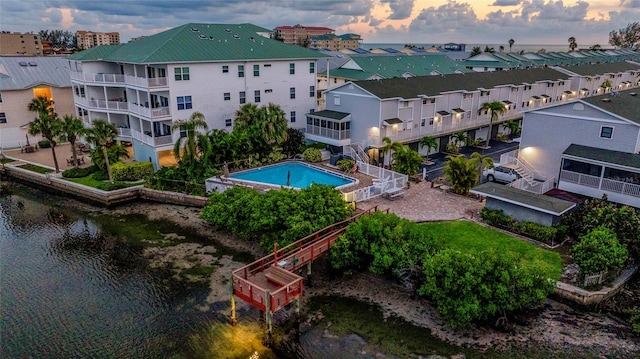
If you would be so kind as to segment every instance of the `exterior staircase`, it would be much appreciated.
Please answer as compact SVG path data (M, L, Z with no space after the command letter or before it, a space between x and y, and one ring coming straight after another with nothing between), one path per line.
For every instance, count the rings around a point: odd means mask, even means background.
M541 176L535 170L525 159L519 156L519 150L515 150L501 155L500 160L500 164L510 164L514 166L515 171L522 177L508 185L511 187L539 194L543 194L552 189L555 184L555 178L550 178L548 179Z

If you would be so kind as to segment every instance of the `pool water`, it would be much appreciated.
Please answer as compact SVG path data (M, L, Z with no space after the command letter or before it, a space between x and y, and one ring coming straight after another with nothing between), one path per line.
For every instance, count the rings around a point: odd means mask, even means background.
M250 183L255 183L268 184L278 186L287 186L288 176L289 178L289 186L300 189L309 187L312 183L329 185L338 188L356 183L356 179L341 175L313 166L304 163L294 162L283 163L234 173L229 176L235 180L241 180Z

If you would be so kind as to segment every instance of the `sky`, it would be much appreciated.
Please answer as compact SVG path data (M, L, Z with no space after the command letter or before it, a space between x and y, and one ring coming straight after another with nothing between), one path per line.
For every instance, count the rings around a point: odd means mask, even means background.
M510 38L517 44L567 44L569 37L574 36L579 46L608 45L608 34L640 19L640 0L388 0L137 0L0 0L0 31L36 32L42 29L84 30L108 32L119 31L122 43L140 35L151 35L187 23L250 23L270 29L280 25L326 26L336 30L337 34L351 32L361 34L365 43L403 43L422 44L456 42L471 44L507 44Z

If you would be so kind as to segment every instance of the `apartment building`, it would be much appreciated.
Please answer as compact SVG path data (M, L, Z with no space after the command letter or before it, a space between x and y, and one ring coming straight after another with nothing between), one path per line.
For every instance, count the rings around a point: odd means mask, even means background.
M360 35L350 33L341 35L329 34L314 36L310 38L310 42L309 47L313 49L326 49L334 51L339 51L345 49L355 49L359 48L362 44L362 39Z
M278 26L273 31L273 38L283 41L285 43L298 45L306 47L310 44L312 37L328 34L334 34L336 30L325 27L304 26L299 24L291 26Z
M246 102L261 105L275 103L283 109L292 128L304 128L304 114L316 109L316 60L325 56L314 51L268 38L269 30L250 24L199 24L191 23L122 45L100 46L68 56L76 108L88 127L93 119L102 118L119 126L120 140L132 141L135 160L152 161L157 168L173 161L172 147L181 134L171 128L176 120L189 118L196 110L203 113L210 129L232 130L236 111Z
M70 115L76 115L68 64L65 59L57 57L8 57L2 56L0 62L0 148L18 148L25 144L29 124L38 115L28 110L28 105L35 97L44 96L54 101L54 110L59 116ZM31 138L33 142L41 138Z
M42 41L39 34L14 32L2 31L0 34L0 56L21 56L25 57L36 56L43 56Z
M557 70L568 74L572 77L571 91L576 92L579 98L601 95L607 93L627 90L632 87L638 86L640 81L640 62L629 61L631 62L605 63L588 64L576 66L553 67Z
M78 47L81 49L88 49L96 46L103 45L115 45L120 44L120 37L119 32L96 32L90 31L78 30L76 33Z

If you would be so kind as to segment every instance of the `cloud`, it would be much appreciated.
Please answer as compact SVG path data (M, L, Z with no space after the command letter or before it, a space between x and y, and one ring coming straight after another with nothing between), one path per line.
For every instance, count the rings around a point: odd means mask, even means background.
M640 0L621 0L620 2L620 6L627 8L640 9Z
M490 6L515 6L519 5L522 1L523 0L497 0Z
M388 4L392 12L388 19L397 20L409 18L413 9L414 4L415 0L381 0L381 3Z
M440 33L454 31L460 28L468 29L479 23L479 20L470 4L466 3L459 3L454 0L449 0L447 3L438 7L431 7L423 9L416 18L411 21L409 27L410 31Z

